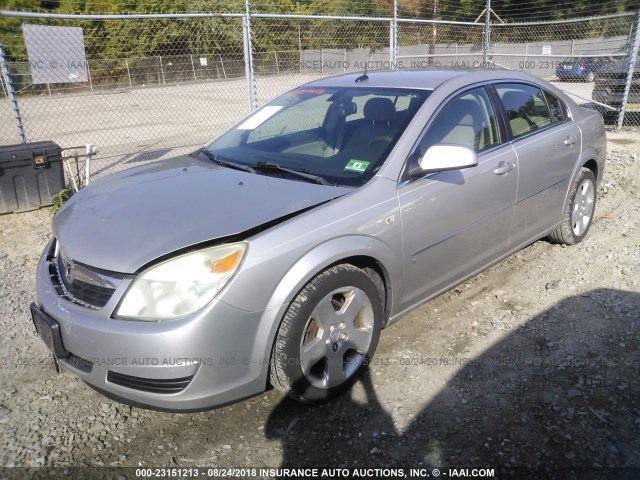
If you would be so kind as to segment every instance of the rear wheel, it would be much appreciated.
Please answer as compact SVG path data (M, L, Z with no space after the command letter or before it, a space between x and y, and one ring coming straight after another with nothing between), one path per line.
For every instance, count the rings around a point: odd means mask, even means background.
M592 171L583 167L578 174L574 181L564 209L562 224L553 232L548 237L552 242L570 245L576 244L583 240L587 233L592 223L596 202L596 179Z
M374 272L362 270L350 264L342 264L328 269L317 276L304 287L290 305L279 329L273 350L270 377L272 385L297 400L308 403L320 402L336 396L352 386L376 349L381 329L383 304L377 284L381 283Z

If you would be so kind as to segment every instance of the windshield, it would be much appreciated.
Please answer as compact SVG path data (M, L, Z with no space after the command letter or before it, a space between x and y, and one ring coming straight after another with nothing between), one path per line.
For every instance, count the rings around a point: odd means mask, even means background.
M219 160L255 167L255 174L279 175L296 180L301 180L284 169L311 174L336 185L360 186L373 176L384 162L389 152L408 123L430 92L415 90L380 88L321 88L316 87L293 90L277 98L209 144L205 148ZM271 168L259 168L268 163Z

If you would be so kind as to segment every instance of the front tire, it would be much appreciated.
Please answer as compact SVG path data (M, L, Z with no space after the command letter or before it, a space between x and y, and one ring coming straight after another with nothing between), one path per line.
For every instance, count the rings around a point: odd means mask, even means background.
M592 171L583 167L575 178L563 212L563 219L561 225L553 232L548 237L551 242L569 245L573 245L578 243L584 239L592 223L596 202L596 178Z
M376 285L381 283L375 272L362 270L350 264L342 264L330 268L319 274L302 289L290 305L278 331L272 354L270 376L271 384L291 397L305 403L318 403L339 395L351 387L367 364L376 349L380 334L382 322L383 303L380 290Z

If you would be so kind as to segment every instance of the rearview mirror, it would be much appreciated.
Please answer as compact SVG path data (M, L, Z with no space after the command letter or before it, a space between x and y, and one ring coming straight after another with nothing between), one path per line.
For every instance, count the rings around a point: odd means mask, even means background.
M467 168L476 166L478 163L476 153L471 149L467 147L456 145L438 144L430 147L422 158L418 162L419 168L414 169L411 173L414 177L418 174L422 175L428 173Z

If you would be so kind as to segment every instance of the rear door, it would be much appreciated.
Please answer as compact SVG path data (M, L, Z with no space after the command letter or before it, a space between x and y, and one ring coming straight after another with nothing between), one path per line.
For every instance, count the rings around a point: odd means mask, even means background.
M413 161L423 156L430 146L444 143L466 146L476 150L479 164L472 168L434 173L415 179L405 178L398 188L403 237L405 280L404 306L410 307L458 282L495 260L507 251L516 193L518 168L514 151L508 143L503 143L494 108L485 87L481 86L459 93L448 100L434 117L414 148Z
M513 246L517 246L540 238L561 221L564 202L570 180L570 176L581 149L581 131L568 117L567 110L563 103L553 95L532 84L516 83L499 83L494 86L498 96L503 104L507 127L510 131L513 146L517 155L519 167L519 178L512 237Z

